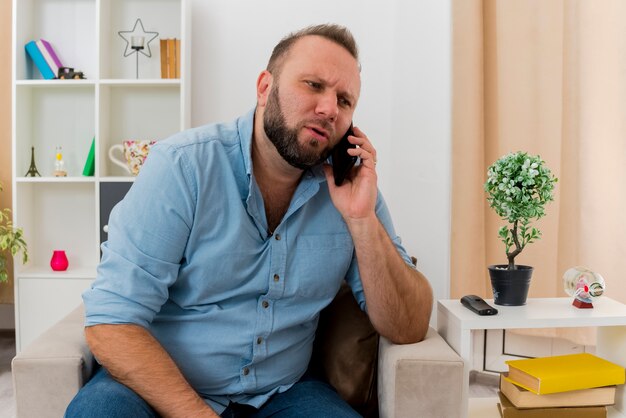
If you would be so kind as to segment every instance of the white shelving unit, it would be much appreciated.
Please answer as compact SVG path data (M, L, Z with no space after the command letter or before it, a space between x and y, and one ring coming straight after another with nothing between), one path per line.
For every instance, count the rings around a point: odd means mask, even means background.
M107 187L129 186L134 179L108 160L108 148L127 139L161 139L190 126L190 73L191 23L189 2L183 0L13 0L13 62L12 95L13 126L12 137L13 187L13 215L15 225L23 228L30 255L27 265L15 262L15 309L17 350L19 351L81 302L81 294L95 278L100 252L102 217L114 202L108 202ZM44 80L24 50L25 43L41 38L50 42L63 64L85 73L86 80ZM132 29L137 18L141 19L146 31L158 31L160 36L149 44L152 57L139 56L139 79L136 78L136 56L124 57L125 43L117 31ZM160 38L177 38L181 40L181 75L179 79L160 79ZM70 265L66 272L53 272L49 265L52 252L59 249L66 250ZM56 146L62 146L67 177L52 177ZM81 175L93 138L95 138L95 175L89 178ZM24 177L30 166L32 146L35 150L35 162L41 177Z
M462 306L459 300L439 300L437 306L437 323L438 331L450 345L464 360L464 380L463 397L467 407L463 418L482 418L499 417L496 398L468 398L469 376L471 364L474 334L479 331L493 329L559 328L576 327L597 327L597 339L596 355L620 365L626 368L626 305L606 297L594 300L594 309L579 309L572 306L572 298L563 298L530 298L524 306L513 307L494 305L493 299L485 301L498 309L498 314L493 316L479 316ZM624 385L619 385L616 395L616 404L608 409L610 418L626 417L626 393Z

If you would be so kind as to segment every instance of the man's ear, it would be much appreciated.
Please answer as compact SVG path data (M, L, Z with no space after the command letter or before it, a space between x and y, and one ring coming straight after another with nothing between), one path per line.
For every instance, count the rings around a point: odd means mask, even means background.
M263 107L265 106L273 82L273 78L272 74L268 71L264 70L259 76L257 80L257 105Z

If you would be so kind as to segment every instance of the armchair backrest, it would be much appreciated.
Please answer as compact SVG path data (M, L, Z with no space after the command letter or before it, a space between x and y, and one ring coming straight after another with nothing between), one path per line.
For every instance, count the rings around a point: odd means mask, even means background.
M350 287L344 283L332 303L321 312L312 358L309 367L309 372L329 382L348 403L366 418L378 417L377 380L377 371L379 336L366 314L359 307L353 295Z

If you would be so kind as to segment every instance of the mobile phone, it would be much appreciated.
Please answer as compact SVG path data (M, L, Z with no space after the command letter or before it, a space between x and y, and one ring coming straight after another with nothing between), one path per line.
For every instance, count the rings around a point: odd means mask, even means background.
M335 185L339 187L348 176L352 167L356 164L358 157L349 155L347 151L350 148L356 148L356 145L350 143L348 140L348 135L354 135L351 124L347 131L336 146L334 148L332 152L332 162Z

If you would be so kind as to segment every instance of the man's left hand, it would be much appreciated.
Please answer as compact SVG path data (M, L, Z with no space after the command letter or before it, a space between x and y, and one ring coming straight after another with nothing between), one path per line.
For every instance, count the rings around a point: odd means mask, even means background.
M347 222L369 217L374 213L376 204L377 194L376 151L366 135L358 127L353 127L354 136L349 136L348 140L358 147L348 149L349 155L360 157L360 164L354 167L341 186L335 186L332 166L325 164L324 169L332 201Z

